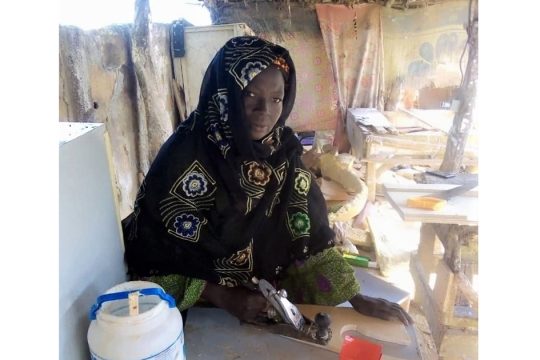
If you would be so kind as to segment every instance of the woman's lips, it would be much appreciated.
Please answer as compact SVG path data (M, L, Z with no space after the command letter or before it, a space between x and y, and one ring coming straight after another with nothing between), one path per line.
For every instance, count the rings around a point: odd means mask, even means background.
M258 129L262 130L267 128L267 126L263 124L252 124L252 128L254 129Z
M270 131L268 127L269 126L264 125L254 124L253 123L250 125L250 129L253 139L257 139L257 140L263 137Z
M263 130L268 128L267 121L266 121L263 119L259 119L255 120L252 120L250 123L251 128L257 130Z

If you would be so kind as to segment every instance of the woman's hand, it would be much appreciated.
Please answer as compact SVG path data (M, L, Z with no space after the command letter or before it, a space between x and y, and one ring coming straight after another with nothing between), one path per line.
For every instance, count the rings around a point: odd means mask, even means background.
M399 305L381 298L374 298L358 294L351 299L349 301L355 310L364 315L380 318L385 320L398 319L406 325L412 324L413 321L409 314Z
M246 322L253 321L257 318L256 317L267 310L267 301L261 293L242 287L227 287L207 282L205 289L202 294L203 298L209 301L216 306L227 311L239 319Z

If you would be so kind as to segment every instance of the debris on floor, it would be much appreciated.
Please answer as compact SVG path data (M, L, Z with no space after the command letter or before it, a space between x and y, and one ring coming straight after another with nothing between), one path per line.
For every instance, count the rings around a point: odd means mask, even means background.
M419 224L403 222L395 210L385 201L378 200L374 203L367 201L368 191L366 183L362 180L364 173L363 164L350 154L338 154L330 145L324 145L321 153L314 147L304 153L303 161L316 177L327 204L329 221L330 225L336 234L336 247L341 253L358 255L366 258L375 263L378 269L374 272L382 278L409 293L414 294L414 283L409 271L409 261L411 252L416 251L419 240ZM426 169L419 167L396 167L381 174L379 181L394 183L415 183L413 177Z

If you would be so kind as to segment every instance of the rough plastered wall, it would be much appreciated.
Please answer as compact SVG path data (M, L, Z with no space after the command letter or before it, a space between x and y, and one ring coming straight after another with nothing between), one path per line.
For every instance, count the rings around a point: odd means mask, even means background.
M389 92L398 80L403 83L403 90L415 91L426 87L443 88L459 87L461 80L460 61L467 39L467 34L464 27L467 23L469 2L464 0L446 2L420 9L399 10L384 8L382 18L383 26L385 87ZM464 73L467 62L467 52L461 60L461 66Z
M172 78L169 48L168 25L151 24L151 44L150 51L153 58L156 80L160 85L160 96L166 109L156 125L162 131L155 131L146 122L147 118L139 82L136 77L132 57L132 27L128 25L115 26L89 31L70 26L59 26L59 111L60 121L73 122L90 122L105 123L110 137L115 175L115 184L121 218L127 216L132 210L132 206L141 181L157 150L170 134L176 121L171 84Z
M327 56L314 7L305 7L296 3L290 3L290 17L286 3L270 2L229 3L227 7L223 8L219 18L214 20L221 24L240 22L244 22L259 36L282 46L288 49L295 64L297 72L297 95L294 107L287 124L296 131L321 130L334 130L337 119L337 90L332 75L332 70Z

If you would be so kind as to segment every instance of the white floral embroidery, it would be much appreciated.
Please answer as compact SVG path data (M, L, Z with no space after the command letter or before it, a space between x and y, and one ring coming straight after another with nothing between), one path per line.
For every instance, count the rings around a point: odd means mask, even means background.
M221 122L227 122L228 118L228 98L226 94L218 94L218 99L217 99L219 107L220 118Z
M187 174L182 181L182 188L187 196L190 197L203 196L208 190L208 182L203 174L194 171Z
M256 76L268 66L265 65L260 61L257 61L253 62L249 62L245 65L241 71L240 78L245 88L253 79Z

